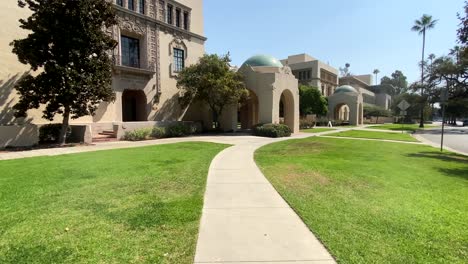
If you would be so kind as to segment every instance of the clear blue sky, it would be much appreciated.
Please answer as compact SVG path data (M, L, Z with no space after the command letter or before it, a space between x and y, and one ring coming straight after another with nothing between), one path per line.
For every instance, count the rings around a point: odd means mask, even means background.
M234 65L240 66L249 56L256 54L269 54L281 59L293 54L306 53L338 68L349 62L352 74L369 74L376 68L380 70L379 79L385 75L389 75L396 69L402 70L410 82L418 80L418 62L421 56L422 37L410 30L415 20L426 13L439 20L437 27L429 32L426 39L426 54L433 53L437 55L446 54L456 43L456 31L459 22L456 16L457 12L462 12L463 0L257 0L204 0L205 34L208 38L206 49L208 53L226 54L229 50Z

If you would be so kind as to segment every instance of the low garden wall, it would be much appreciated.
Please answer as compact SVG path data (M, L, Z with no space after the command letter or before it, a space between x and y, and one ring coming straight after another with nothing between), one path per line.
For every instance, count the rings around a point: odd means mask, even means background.
M38 144L39 138L39 130L37 125L31 124L27 124L23 125L18 125L0 126L0 148L13 147L28 147L33 146Z
M184 121L146 121L144 122L130 122L114 123L114 131L118 139L120 139L124 136L126 132L130 132L136 130L146 128L160 127L165 128L179 124L184 124L194 126L196 127L196 132L198 133L202 132L202 122Z

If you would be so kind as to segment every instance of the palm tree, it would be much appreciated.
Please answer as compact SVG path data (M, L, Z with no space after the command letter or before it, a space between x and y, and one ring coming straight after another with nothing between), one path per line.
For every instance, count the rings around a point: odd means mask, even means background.
M374 69L373 74L375 74L376 81L376 85L378 85L378 74L381 72L377 69Z
M434 28L438 20L432 18L432 16L426 14L422 14L424 15L418 20L416 20L414 26L410 30L415 31L423 35L422 59L421 62L421 87L423 87L424 81L424 64L425 55L424 57L425 47L425 43L426 31ZM424 107L422 107L421 110L420 123L419 127L424 127ZM421 88L421 96L424 96L423 92L424 88Z

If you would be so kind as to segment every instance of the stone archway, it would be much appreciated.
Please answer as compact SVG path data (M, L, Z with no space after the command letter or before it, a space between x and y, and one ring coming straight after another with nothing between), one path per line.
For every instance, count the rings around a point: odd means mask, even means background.
M345 103L341 103L336 106L333 112L334 116L333 117L334 120L347 121L349 121L350 117L350 110L349 106Z
M250 129L254 126L259 123L259 101L257 96L256 93L251 90L249 90L249 97L246 102L245 102L239 107L238 114L239 119L238 122L240 123L241 129Z
M294 96L292 92L288 89L285 89L282 93L280 97L280 101L278 102L279 106L278 108L279 110L279 115L281 121L282 119L284 123L294 131L295 127L296 118L299 118L296 116L295 105Z
M144 92L140 90L125 90L122 94L122 121L124 122L147 121L146 100L146 96Z

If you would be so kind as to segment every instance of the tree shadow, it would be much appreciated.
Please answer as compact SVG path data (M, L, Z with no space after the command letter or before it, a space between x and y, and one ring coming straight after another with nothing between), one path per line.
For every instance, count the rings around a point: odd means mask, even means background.
M0 256L0 263L10 263L14 264L19 263L62 263L67 262L74 253L74 250L63 245L59 248L53 248L43 245L32 245L28 246L22 245L10 245L10 247L3 256Z
M180 115L180 111L179 96L177 93L170 98L166 100L163 104L154 115L154 116L149 119L153 120L173 121L177 121Z
M457 177L468 181L468 157L454 153L445 153L425 151L425 152L412 153L405 156L415 158L427 158L447 162L454 164L457 164L456 168L438 168L439 171L445 175L451 177ZM458 165L463 165L460 168Z
M26 123L30 123L32 120L32 118L18 118L14 117L15 111L13 108L17 102L18 98L14 89L17 82L28 74L27 72L23 73L18 73L12 76L5 80L0 80L0 125L10 125L15 123L19 123L21 124Z

